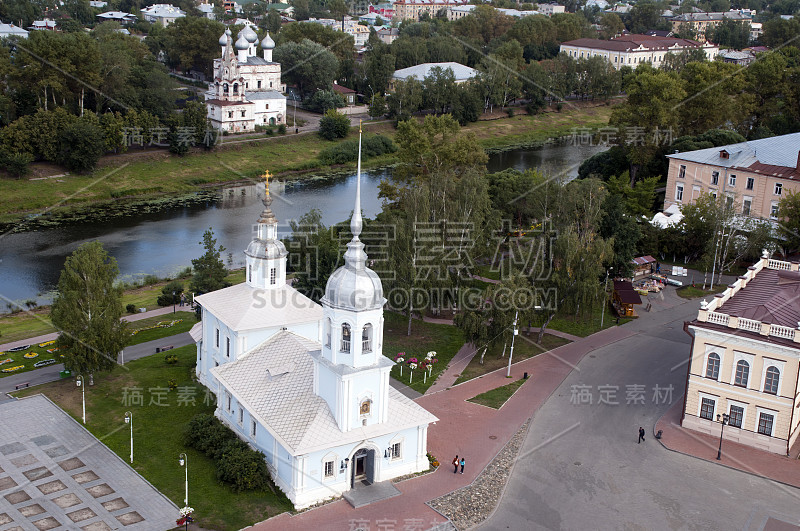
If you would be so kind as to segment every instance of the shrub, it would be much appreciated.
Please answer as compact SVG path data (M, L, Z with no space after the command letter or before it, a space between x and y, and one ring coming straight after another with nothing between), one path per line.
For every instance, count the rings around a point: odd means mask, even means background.
M270 485L269 474L263 454L253 450L244 442L238 439L226 445L221 457L217 462L216 471L218 480L231 484L234 491L239 492L247 490L262 490L267 487L274 491Z
M287 133L287 129L286 124L282 124L284 123L278 125L277 132L282 135L284 135Z
M61 133L58 138L59 151L58 162L70 170L81 172L93 169L99 159L104 152L104 140L102 132L98 126L90 122L81 120L66 127Z
M274 129L270 126L271 127L267 127L265 132L266 136L273 136L275 133Z
M342 164L357 160L358 152L358 140L349 140L326 148L321 151L318 157L323 164ZM375 135L363 139L362 144L362 157L367 158L379 156L388 153L393 153L397 151L397 147L390 138L382 135Z
M171 391L176 389L177 387L177 383L175 379L169 379L168 382L168 389Z
M332 109L327 111L326 111L320 122L320 126L319 133L321 137L327 140L333 140L339 138L344 138L348 135L350 128L350 121L348 117Z
M324 113L331 109L341 108L345 106L345 101L343 97L331 90L323 90L318 91L305 102L305 107L313 112Z
M129 313L136 313L136 307L135 305L131 303L126 305L126 311Z
M515 110L512 108L508 108L506 111L507 114L509 118L513 118L515 114Z
M184 441L186 445L204 453L209 457L216 460L220 458L225 445L229 442L237 439L235 434L212 415L208 414L200 414L191 419L184 435Z
M166 284L162 289L162 294L157 297L157 304L160 306L168 306L177 303L180 299L180 297L184 290L183 282L177 280L173 280Z
M167 354L165 357L165 362L170 365L174 365L178 362L178 358L177 355L173 354ZM174 382L174 380L170 380L170 382Z

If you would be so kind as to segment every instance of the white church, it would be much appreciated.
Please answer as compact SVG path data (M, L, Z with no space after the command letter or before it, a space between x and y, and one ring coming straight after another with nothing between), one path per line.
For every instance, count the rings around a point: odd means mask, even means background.
M272 61L272 52L275 47L275 43L268 33L260 44L264 57L257 56L258 35L249 24L240 31L234 44L230 28L218 39L222 50L222 56L214 61L213 78L205 95L208 118L215 129L231 132L240 132L253 131L256 125L273 125L285 123L286 107L285 87L281 82L281 64Z
M360 201L360 142L359 138L358 182L351 225L353 236L344 255L345 264L329 277L321 307L286 283L286 248L278 238L278 222L271 209L268 182L264 199L265 208L257 222L257 234L246 250L246 282L195 298L202 308L202 320L192 331L197 343L197 376L217 397L216 416L256 449L264 453L273 481L299 509L342 494L355 486L367 485L426 470L429 465L426 454L428 425L439 419L390 386L390 370L394 362L382 355L384 299L381 280L367 265L367 255L359 238L362 228Z

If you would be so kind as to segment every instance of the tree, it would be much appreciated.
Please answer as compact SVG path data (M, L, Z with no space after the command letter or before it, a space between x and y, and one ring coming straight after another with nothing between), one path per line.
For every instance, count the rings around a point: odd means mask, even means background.
M702 49L691 49L693 50L686 51L676 54L670 52L665 54L662 62L661 69L670 72L670 71L679 72L688 64L692 62L703 62L707 61L707 57L705 53Z
M291 238L285 241L286 247L290 253L289 261L296 279L294 286L297 290L313 300L318 301L322 298L329 277L338 266L340 255L339 250L338 227L326 227L321 220L321 211L313 209L296 220L291 220L290 225L292 232Z
M328 84L335 79L344 84L350 80L355 69L354 48L354 39L350 35L319 24L289 24L281 29L276 42L279 47L290 42L302 43L306 39L316 43L333 54L337 61L334 74L329 77ZM287 71L286 65L283 67L284 76Z
M622 33L625 28L625 26L621 18L616 13L606 13L602 15L600 25L601 26L600 35L601 39L610 39Z
M785 241L786 254L800 250L800 193L789 191L780 199L778 215L781 221L778 227L778 231Z
M331 90L321 90L314 93L314 94L306 103L306 107L313 112L324 113L330 109L335 109L343 107L346 105L344 98L339 94Z
M760 39L763 44L770 48L776 48L791 41L796 42L797 37L800 36L800 21L797 17L787 20L778 17L774 17L763 24L763 34Z
M213 60L220 56L219 38L225 30L225 26L220 22L203 17L187 17L179 18L164 29L164 50L167 55L169 65L182 71L197 70L202 71L208 76L213 75Z
M105 141L99 126L87 120L81 119L65 128L60 134L58 139L59 151L58 162L71 171L83 172L93 169L100 157L105 151Z
M370 117L375 118L381 118L386 114L388 110L385 99L383 95L377 95L372 98L369 108L369 113Z
M707 40L716 44L721 47L740 50L748 46L750 42L750 23L731 19L724 19L716 26L710 26L706 33Z
M300 42L288 42L278 45L274 51L274 60L282 64L283 79L289 83L297 86L299 92L303 98L310 97L315 91L330 88L332 82L336 77L339 66L338 60L334 54L323 46L305 38ZM314 24L301 24L305 26L314 26ZM281 36L287 31L283 30Z
M192 260L193 274L190 284L190 290L194 293L198 294L211 292L225 287L228 285L225 279L227 275L227 271L221 258L221 254L226 249L221 245L217 248L217 240L215 239L213 230L210 228L203 233L203 241L199 243L204 246L205 252L200 258Z
M720 62L688 63L680 73L688 96L675 110L679 114L681 133L695 135L726 126L739 129L744 127L744 122L749 116L749 104L743 96L745 85L745 75L741 66ZM719 79L725 79L725 83L720 83Z
M641 1L636 3L630 11L628 27L631 33L638 34L644 33L649 30L662 29L668 29L668 24L661 18L662 9L659 4L649 1Z
M262 19L262 24L264 28L274 36L277 36L282 26L282 22L280 13L275 9L269 9L266 17Z
M94 241L82 245L67 258L58 283L58 291L51 309L51 321L60 332L57 343L60 350L65 351L64 364L66 369L79 374L92 373L112 369L116 363L118 353L125 346L128 335L125 322L120 320L123 314L121 287L114 285L118 272L116 260L108 255L100 242Z
M450 106L453 98L456 84L453 72L450 68L444 69L440 67L435 67L430 70L430 74L423 79L424 93L426 100L425 107L432 110L435 113L445 113Z
M320 121L320 126L319 133L321 137L327 140L334 140L338 138L345 138L348 134L350 130L350 120L347 116L340 113L333 109L328 109Z
M424 100L424 89L422 83L414 77L401 81L395 82L395 90L387 98L388 113L390 117L396 118L400 121L408 119L414 113L422 108Z

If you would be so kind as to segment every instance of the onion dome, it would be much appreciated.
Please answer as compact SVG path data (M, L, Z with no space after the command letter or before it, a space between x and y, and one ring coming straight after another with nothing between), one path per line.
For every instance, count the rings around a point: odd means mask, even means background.
M275 48L275 44L274 40L270 37L269 33L267 31L266 37L261 41L261 45L262 49L266 50L269 49L273 49Z
M258 36L256 32L252 28L252 26L248 25L239 33L245 37L249 43L254 43L258 41Z
M225 32L225 35L230 37L231 35L232 37L232 32L230 28L227 28Z
M228 37L227 32L220 37L218 42L220 46L226 46L228 41Z
M244 36L240 33L238 38L235 44L235 48L238 50L246 50L248 49L250 44Z

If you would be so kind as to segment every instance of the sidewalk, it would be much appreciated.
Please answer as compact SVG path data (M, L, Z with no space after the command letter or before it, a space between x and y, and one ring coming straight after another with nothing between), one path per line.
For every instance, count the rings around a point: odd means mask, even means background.
M28 345L33 345L56 339L58 336L58 332L54 332L48 334L16 341L9 343L0 345L0 352L21 346ZM129 322L133 322L151 317L159 316L173 313L173 306L161 308L155 310L123 316L121 320ZM174 310L179 311L192 311L190 307L186 306L181 307L179 306Z
M722 459L718 462L716 458L719 445L719 437L711 436L681 427L680 422L684 399L680 398L658 421L654 428L656 434L659 429L663 431L660 441L665 448L724 466L800 488L800 461L724 439L722 443Z
M523 424L549 397L585 355L593 349L613 343L635 334L624 327L614 327L515 364L512 369L513 378L520 378L525 371L532 376L499 411L465 401L476 395L511 382L505 376L505 368L448 389L421 397L417 402L439 418L438 422L428 428L428 451L445 465L435 472L395 484L402 495L355 510L343 499L294 516L284 513L253 526L256 531L276 529L283 530L375 528L379 523L400 528L426 529L445 522L444 518L425 503L471 483ZM464 474L451 474L447 465L455 454L466 457L467 463Z

